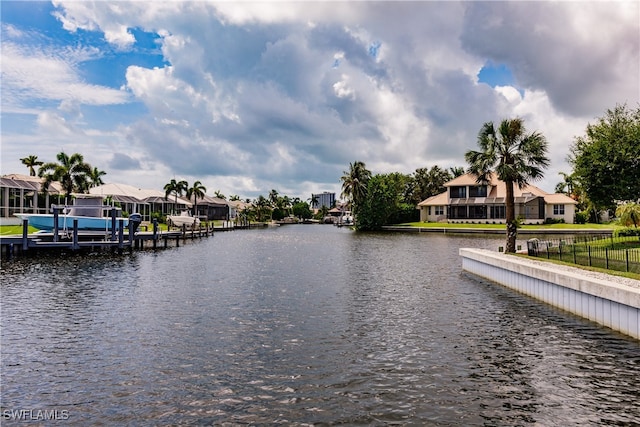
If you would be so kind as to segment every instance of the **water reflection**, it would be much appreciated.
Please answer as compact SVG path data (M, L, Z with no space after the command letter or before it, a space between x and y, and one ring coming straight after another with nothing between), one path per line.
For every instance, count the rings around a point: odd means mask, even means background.
M459 246L497 248L502 240L434 235L358 234L328 226L292 226L260 231L224 233L176 248L117 257L100 255L37 259L18 259L2 265L2 409L47 408L69 409L71 424L144 425L242 423L320 424L517 425L532 423L543 425L626 424L640 419L635 397L640 391L638 342L532 301L513 292L462 274L457 253Z

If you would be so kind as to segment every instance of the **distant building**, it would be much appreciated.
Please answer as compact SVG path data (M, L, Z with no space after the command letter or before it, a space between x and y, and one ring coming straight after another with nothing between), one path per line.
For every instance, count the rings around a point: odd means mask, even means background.
M335 205L335 193L324 192L319 194L312 194L312 200L313 202L311 208L314 209L319 209L325 206L330 209Z

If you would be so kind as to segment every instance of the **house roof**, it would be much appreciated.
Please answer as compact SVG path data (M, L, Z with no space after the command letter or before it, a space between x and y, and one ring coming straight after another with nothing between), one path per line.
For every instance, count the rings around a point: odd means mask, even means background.
M42 191L42 185L46 179L40 177L20 174L8 174L0 177L0 187L21 189L29 191L35 191L39 192ZM61 185L58 181L54 181L49 184L48 191L51 194L60 194L65 193Z
M430 197L419 203L418 206L440 206L447 205L448 201L447 192L443 192L443 193Z
M477 180L477 176L471 173L467 173L453 179L444 184L445 187L458 186L478 185ZM499 181L495 173L491 172L489 175L489 185L496 185Z
M459 198L449 200L447 191L435 196L433 196L419 203L418 206L456 205L489 204L501 204L505 203L506 191L506 186L504 182L499 180L496 174L492 172L489 177L490 192L486 197ZM546 204L576 204L577 202L566 195L558 193L554 194L550 194L533 185L529 184L521 188L514 184L514 197L516 203L527 203L539 197L544 198ZM476 176L472 174L466 173L444 184L445 187L460 186L473 186L478 185Z
M553 194L548 194L544 196L545 202L548 204L577 204L578 202L573 199L565 194L560 193L557 193Z
M107 196L111 196L117 201L133 203L170 203L176 199L172 196L165 200L165 193L159 190L145 189L137 188L137 187L125 184L110 183L94 187L89 190L89 194L93 194ZM187 199L178 196L178 204L182 204L188 206L192 206L192 203Z

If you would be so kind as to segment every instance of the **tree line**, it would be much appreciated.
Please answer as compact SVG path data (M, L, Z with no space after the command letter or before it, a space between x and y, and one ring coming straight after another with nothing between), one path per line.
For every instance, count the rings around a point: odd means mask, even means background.
M579 203L575 222L599 221L599 213L604 210L615 211L624 225L640 225L640 109L633 110L619 104L594 123L588 125L584 136L575 137L567 160L573 167L571 174L561 173L565 180L556 186L556 191L567 194ZM413 174L390 173L373 175L360 160L352 163L342 177L342 197L347 199L356 218L356 230L378 230L384 225L415 221L417 214L415 207L422 200L445 191L444 183L465 172L463 166L447 170L435 166L430 169L419 169ZM514 185L524 186L543 177L544 170L549 166L547 139L539 132L527 132L521 118L503 120L497 127L493 122L486 122L478 133L477 142L479 149L466 151L467 171L476 175L478 184L486 183L491 172L506 184L507 192L505 202L507 235L506 252L514 252L519 219L515 217Z

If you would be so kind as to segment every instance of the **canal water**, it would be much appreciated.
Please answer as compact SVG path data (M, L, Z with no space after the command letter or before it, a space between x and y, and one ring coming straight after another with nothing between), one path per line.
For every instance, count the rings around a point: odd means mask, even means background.
M1 425L56 418L61 425L336 425L626 425L640 422L640 344L631 339L461 272L459 247L498 248L503 239L426 234L362 234L325 225L292 225L261 230L226 232L165 250L135 252L131 255L75 254L12 259L1 266Z

